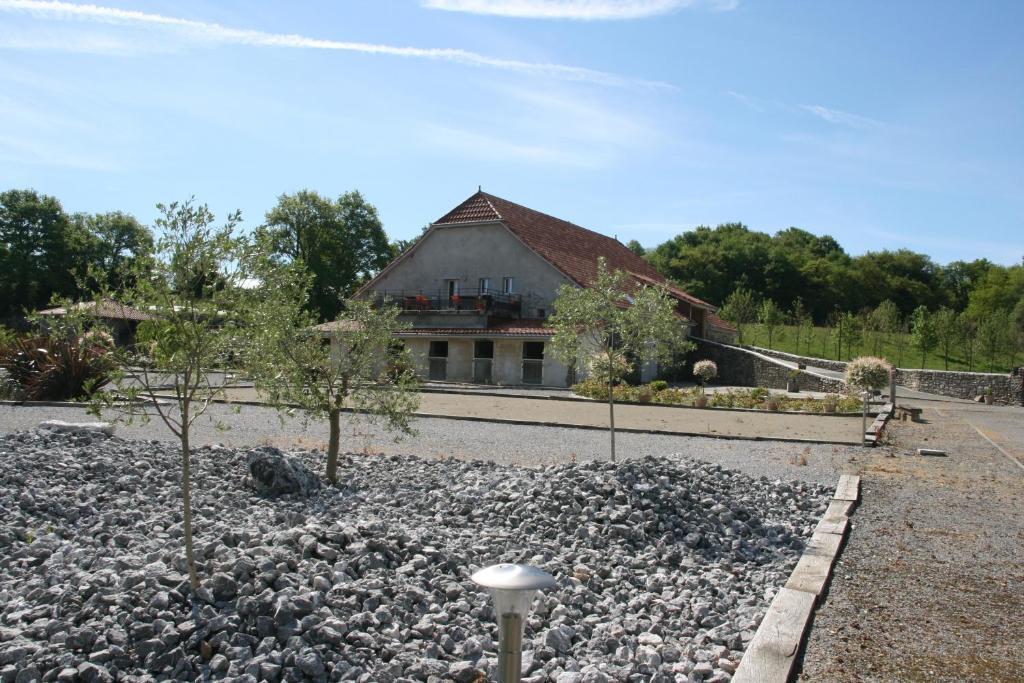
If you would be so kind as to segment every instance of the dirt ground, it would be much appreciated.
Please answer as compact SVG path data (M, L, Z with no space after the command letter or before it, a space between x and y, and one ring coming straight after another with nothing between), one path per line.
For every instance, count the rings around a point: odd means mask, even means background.
M699 409L643 405L615 405L616 427L661 432L682 432L698 435L801 439L834 443L857 443L861 428L861 417L766 413L713 409ZM585 401L559 401L508 396L422 393L418 415L499 420L515 420L548 423L569 426L592 426L608 428L608 407L606 403ZM251 388L229 389L229 397L233 400L258 400L258 394Z
M853 529L837 564L827 597L817 611L803 659L799 681L1024 681L1024 470L1013 460L1024 446L1024 410L935 403L924 409L924 424L890 423L888 430L890 445L861 460L862 502L852 517ZM920 446L947 450L947 458L910 455ZM976 427L1002 446L1004 454L978 434Z

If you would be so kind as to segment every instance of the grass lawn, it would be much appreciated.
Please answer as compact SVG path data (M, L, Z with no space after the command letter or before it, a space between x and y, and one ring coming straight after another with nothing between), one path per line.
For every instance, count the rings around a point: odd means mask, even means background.
M881 341L877 348L872 337L865 333L861 342L848 349L845 338L841 355L837 358L836 340L831 329L824 327L814 327L809 340L803 334L799 338L799 351L797 347L798 337L797 328L792 326L780 326L773 331L771 349L801 355L834 360L845 360L864 355L878 355L903 368L922 368L921 354L910 345L910 335L904 335L902 351L896 341L896 334ZM992 372L1005 373L1024 361L1024 352L1019 351L1012 357L1001 353L992 364L979 352L976 345L973 367L969 367L962 347L952 349L947 362L938 348L927 355L923 367L930 369L971 370L978 372ZM742 343L768 348L768 334L761 324L752 324L744 327Z

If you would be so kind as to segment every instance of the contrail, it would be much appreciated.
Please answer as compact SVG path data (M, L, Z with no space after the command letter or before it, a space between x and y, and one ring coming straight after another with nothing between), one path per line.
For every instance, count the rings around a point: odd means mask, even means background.
M300 49L331 50L444 61L477 67L483 67L566 80L610 86L634 86L674 89L671 85L660 82L629 78L602 71L553 63L533 62L498 58L458 48L420 48L314 38L297 34L281 34L249 29L234 28L213 23L139 11L94 5L44 0L0 0L0 11L26 13L40 18L63 20L76 19L98 23L125 25L151 25L162 26L185 32L194 39L217 43Z

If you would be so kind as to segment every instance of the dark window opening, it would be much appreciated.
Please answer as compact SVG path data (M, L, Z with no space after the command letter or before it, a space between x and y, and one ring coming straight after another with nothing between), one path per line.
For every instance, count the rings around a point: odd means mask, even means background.
M493 359L494 355L494 342L490 340L477 340L474 344L474 358L481 359Z
M448 358L448 341L431 341L428 356L435 358Z
M544 360L544 342L523 342L523 359L530 360Z

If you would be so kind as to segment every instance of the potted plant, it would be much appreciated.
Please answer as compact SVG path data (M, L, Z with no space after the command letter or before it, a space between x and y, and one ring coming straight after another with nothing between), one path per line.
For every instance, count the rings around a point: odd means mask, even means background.
M823 401L823 411L826 413L835 413L837 409L837 404L836 397L831 395L826 397Z
M695 362L693 369L693 373L700 383L700 394L695 401L695 406L702 408L707 407L706 384L717 376L717 366L715 362L707 359Z
M992 386L987 386L984 395L984 401L986 405L992 405L994 402L994 397L993 390Z
M773 396L769 396L765 401L764 406L766 411L779 411L780 405L777 397Z
M799 385L798 380L800 376L800 372L797 368L789 371L787 378L787 392L794 393L799 393Z

